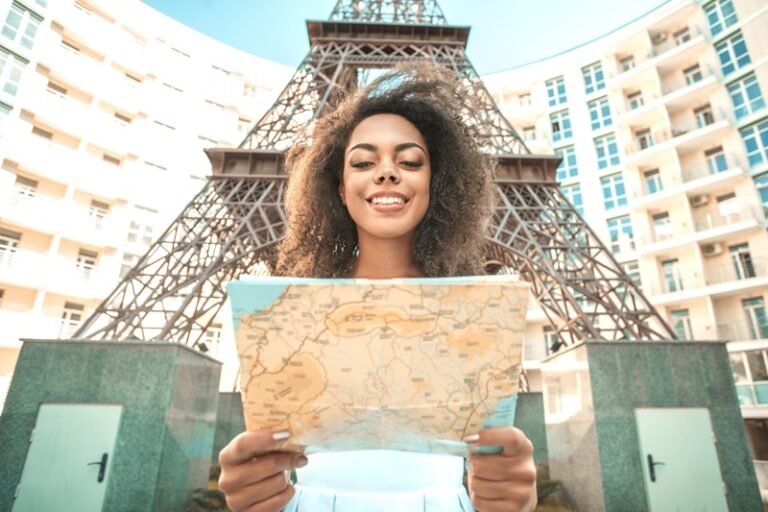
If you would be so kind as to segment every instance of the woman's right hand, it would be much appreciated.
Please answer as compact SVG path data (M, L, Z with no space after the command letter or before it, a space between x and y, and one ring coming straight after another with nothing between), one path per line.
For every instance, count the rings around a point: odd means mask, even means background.
M289 436L287 431L273 432L267 429L251 432L244 432L235 437L219 454L221 472L218 483L220 490L225 494L227 506L235 512L276 512L282 510L294 495L294 489L290 482L290 471L307 464L307 459L302 453L275 451Z

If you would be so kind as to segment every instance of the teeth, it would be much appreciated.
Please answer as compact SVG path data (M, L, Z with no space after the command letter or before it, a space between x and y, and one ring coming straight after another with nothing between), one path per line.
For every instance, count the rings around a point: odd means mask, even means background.
M370 201L374 204L380 205L403 204L404 200L399 197L375 197Z

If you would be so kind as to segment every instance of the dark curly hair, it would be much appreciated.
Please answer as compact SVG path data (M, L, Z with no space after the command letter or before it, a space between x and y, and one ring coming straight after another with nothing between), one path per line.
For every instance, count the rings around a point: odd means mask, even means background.
M278 248L276 274L300 277L342 277L348 274L355 260L358 242L356 226L339 197L338 188L343 179L344 153L353 129L368 116L386 113L402 116L416 126L425 140L431 159L430 205L414 235L412 261L429 276L477 275L486 273L483 268L486 223L491 212L494 159L480 151L474 129L463 121L461 92L463 88L455 75L433 64L419 63L402 67L381 76L370 84L347 97L330 113L320 118L303 142L295 144L288 152L285 163L289 173L285 204L288 223L286 235Z

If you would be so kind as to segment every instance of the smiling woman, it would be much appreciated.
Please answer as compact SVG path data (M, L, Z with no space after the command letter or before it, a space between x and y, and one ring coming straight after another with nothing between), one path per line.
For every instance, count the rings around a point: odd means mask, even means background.
M286 165L290 173L286 202L289 225L286 236L280 247L276 272L282 275L305 277L341 277L361 275L360 268L372 270L368 262L380 269L383 264L393 265L399 258L382 261L382 244L396 234L404 235L410 226L407 276L421 275L432 276L472 275L483 273L484 224L491 209L493 162L479 150L471 128L461 123L460 86L454 76L430 65L412 65L393 73L385 74L341 103L332 113L320 119L311 134L311 144L298 144L289 151ZM361 236L377 244L368 246Z

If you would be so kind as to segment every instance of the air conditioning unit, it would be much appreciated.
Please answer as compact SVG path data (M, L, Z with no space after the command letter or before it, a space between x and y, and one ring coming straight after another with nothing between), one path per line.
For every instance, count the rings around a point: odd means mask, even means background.
M668 33L666 32L659 32L661 33L657 33L652 36L652 42L655 44L659 44L664 42L668 37Z
M694 208L703 206L709 203L709 196L705 194L697 195L690 198L690 203Z
M702 246L702 252L705 257L712 257L718 255L722 253L724 249L723 244L718 242L716 243L706 244Z

